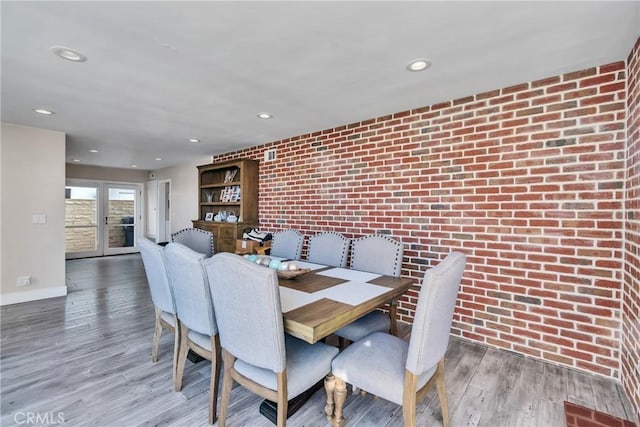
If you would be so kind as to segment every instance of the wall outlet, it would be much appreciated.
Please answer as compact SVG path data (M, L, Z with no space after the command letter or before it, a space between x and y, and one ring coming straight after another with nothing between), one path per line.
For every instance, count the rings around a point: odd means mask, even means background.
M31 284L31 276L19 276L17 279L17 283L16 283L18 287L30 286Z

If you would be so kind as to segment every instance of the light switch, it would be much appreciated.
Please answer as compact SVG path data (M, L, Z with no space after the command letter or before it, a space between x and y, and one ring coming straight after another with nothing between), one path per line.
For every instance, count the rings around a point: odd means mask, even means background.
M46 222L46 214L33 214L32 217L32 223L35 224L45 224Z

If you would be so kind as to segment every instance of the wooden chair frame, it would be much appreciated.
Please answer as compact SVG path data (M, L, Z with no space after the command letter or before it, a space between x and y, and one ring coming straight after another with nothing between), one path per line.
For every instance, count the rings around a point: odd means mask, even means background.
M178 359L180 343L180 331L179 322L175 314L172 315L173 317L175 327L162 318L162 310L156 307L155 308L155 321L153 338L152 349L152 362L158 362L158 350L160 337L163 329L164 329L174 334L174 348L173 352L172 375L174 383L176 382L177 363Z
M200 356L211 361L211 376L209 388L209 424L213 424L216 419L216 413L218 393L218 387L221 368L220 366L221 358L221 350L218 333L211 337L211 347L212 351L201 347L187 337L189 330L184 324L180 323L180 337L179 354L177 360L175 376L175 390L180 391L182 387L184 368L189 350L193 351Z
M416 407L417 403L423 400L428 391L435 385L439 396L444 427L450 427L450 422L448 408L448 404L444 374L445 367L444 362L444 357L438 361L436 370L433 375L420 390L416 390L417 386L418 376L405 369L404 381L402 409L405 427L416 427ZM327 397L325 408L325 413L329 422L335 427L343 427L345 422L343 414L343 408L346 398L346 383L341 379L330 374L325 377L325 389Z
M224 368L220 414L218 420L219 427L225 427L228 407L233 383L235 381L242 386L253 393L277 403L277 427L285 427L288 409L287 391L287 377L286 368L281 372L277 373L277 390L275 391L265 387L242 375L234 368L236 357L223 348L222 353Z

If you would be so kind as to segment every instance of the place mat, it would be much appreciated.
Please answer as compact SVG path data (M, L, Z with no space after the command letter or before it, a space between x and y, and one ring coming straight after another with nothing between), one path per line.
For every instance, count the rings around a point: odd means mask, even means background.
M285 287L280 287L280 294L281 308L283 313L286 313L290 311L300 307L308 304L320 298L310 293L296 290Z
M617 417L566 401L564 403L566 422L566 427L637 427L634 422Z
M281 288L283 287L305 292L312 293L320 291L340 284L346 282L346 280L338 278L323 276L319 275L319 273L310 272L292 279L279 278L279 284Z
M356 306L362 303L385 293L389 291L389 288L371 284L358 282L352 282L350 281L345 283L331 287L315 293L315 295L354 306Z
M380 277L382 275L372 273L354 270L343 268L333 268L316 273L319 275L343 279L349 281L365 283Z

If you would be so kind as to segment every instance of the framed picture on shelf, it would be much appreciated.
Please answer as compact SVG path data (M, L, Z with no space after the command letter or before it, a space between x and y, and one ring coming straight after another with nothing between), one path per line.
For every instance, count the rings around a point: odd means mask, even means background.
M230 187L226 187L222 190L221 197L221 201L224 202L229 202L231 194L230 191Z
M207 221L213 221L214 216L213 212L206 212L204 220Z
M230 194L230 202L238 202L240 199L240 186L234 186Z

